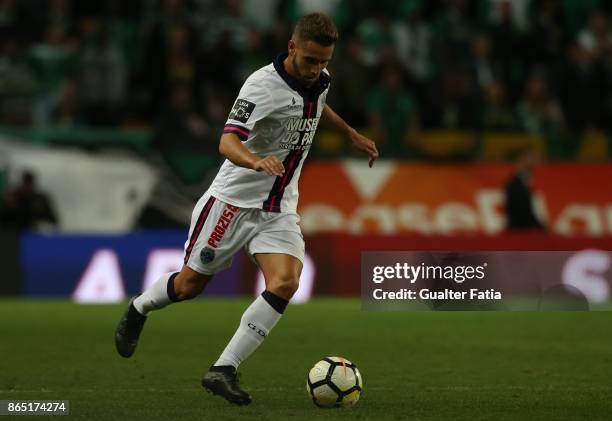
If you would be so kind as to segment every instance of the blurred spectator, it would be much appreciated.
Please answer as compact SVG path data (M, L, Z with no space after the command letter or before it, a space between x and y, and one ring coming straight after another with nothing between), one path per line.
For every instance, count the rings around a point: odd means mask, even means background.
M29 42L37 42L44 38L49 28L54 27L59 29L63 33L70 37L73 26L73 5L71 0L16 0L16 10L19 24L15 28L15 34L20 38Z
M193 100L190 87L182 84L172 86L169 106L161 115L156 126L153 144L155 149L164 155L168 155L177 152L205 152L216 153L217 149L217 145L216 141L209 141L209 129L205 121L195 111L193 107Z
M420 2L413 1L409 3L414 7L408 12L408 16L405 20L397 21L393 24L391 32L397 57L404 68L418 85L423 85L431 78L431 30L423 18Z
M566 17L560 1L556 0L532 0L533 15L531 29L527 42L528 48L525 52L531 56L531 66L538 66L551 67L557 65L559 60L562 58L565 46L568 40L567 26Z
M249 28L242 12L242 2L239 0L224 0L222 8L215 13L212 13L209 17L204 35L204 48L212 48L227 39L228 44L235 50L239 52L246 50L248 43L248 38Z
M172 87L169 106L158 119L153 140L155 150L174 174L185 184L192 184L200 181L207 176L211 169L217 165L220 158L218 151L218 139L201 116L194 110L191 89L185 85L177 84Z
M504 85L497 81L493 81L484 88L485 100L481 122L481 129L489 131L507 131L516 130L517 127L515 115L508 103Z
M152 23L164 26L176 24L191 23L190 12L185 0L160 0L156 2L148 2L152 7Z
M277 20L277 11L281 0L243 0L242 15L243 20L256 30L265 34L266 33L272 32Z
M248 48L243 55L240 78L243 80L247 78L250 74L269 63L278 51L268 56L263 47L265 41L262 34L259 32L254 30L250 30L249 33Z
M474 110L474 114L468 117L474 126L471 127L477 127L478 120L478 116L483 114L486 101L486 88L496 82L500 77L500 72L493 60L491 52L491 42L488 35L482 32L478 32L473 34L470 45L470 57L467 66L467 70L470 84L469 101Z
M367 101L367 106L371 128L378 147L383 155L394 158L410 155L411 142L415 141L420 129L419 110L414 96L405 88L403 76L396 66L389 66L384 69L377 87L370 92Z
M306 14L318 12L324 13L332 18L337 26L342 29L347 23L352 13L353 9L359 8L359 4L364 2L361 0L281 0L279 7L280 17L287 19L292 25L302 16ZM376 9L380 9L381 5L378 3ZM370 14L372 11L371 2L370 5ZM369 0L364 0L367 4Z
M27 57L23 54L23 50L20 46L17 41L7 38L0 41L0 122L4 124L23 125L31 123L31 111L35 96L37 92L37 82L35 76L28 63Z
M544 229L543 225L539 220L535 213L534 209L533 196L531 188L533 174L534 170L538 163L539 159L536 153L531 150L526 150L521 153L518 161L515 173L505 187L505 207L507 222L506 228L509 230L539 230Z
M478 102L481 102L484 95L484 88L492 83L499 78L499 72L494 63L491 54L491 43L487 33L475 33L471 39L471 53L468 65L468 70L470 74L472 93Z
M566 118L568 129L574 133L581 133L586 129L599 123L606 125L604 110L604 105L606 94L605 88L606 78L606 70L600 61L595 61L593 56L579 42L568 46L566 63L563 68L561 79L560 98L562 102L563 113Z
M571 34L575 35L587 24L590 13L593 9L600 8L610 14L612 5L609 1L595 0L564 0L563 5L567 19L568 29Z
M194 47L193 42L191 28L185 24L178 24L168 28L167 36L166 79L165 83L170 86L178 84L182 84L193 88L195 81L196 75Z
M277 21L273 28L272 32L268 34L266 41L264 45L266 57L271 58L287 49L287 40L291 38L292 30L293 29L287 21L281 19Z
M277 13L281 0L243 0L241 9L242 19L249 28L248 35L248 43L241 68L240 80L246 79L251 73L267 64L278 54L286 48L287 39L290 38L288 24L284 21L277 18ZM277 36L279 30L283 33Z
M534 74L527 81L523 96L517 107L517 111L520 127L528 132L548 136L552 134L559 133L563 127L563 119L561 109L557 101L551 97L548 91L548 86L544 77L538 74Z
M13 188L8 189L4 194L2 206L0 210L0 225L7 227L13 227L21 230L30 229L43 228L47 226L56 226L58 222L51 202L46 194L38 190L34 173L27 171L22 175L21 184Z
M439 116L439 120L435 122L435 126L451 129L472 129L477 127L481 109L480 105L474 103L475 97L473 93L471 80L469 72L465 69L459 68L455 70L450 70L443 73L441 83L437 85L437 90L434 95L435 101L435 115Z
M599 10L594 10L590 16L588 26L581 31L578 37L578 41L581 47L583 48L597 60L599 58L609 58L610 54L612 54L612 32L610 32L608 17L604 13Z
M361 60L364 65L371 69L373 69L385 62L392 61L395 54L392 41L392 36L390 30L390 17L384 9L380 8L375 10L373 16L367 18L361 21L356 28L356 34L362 46L361 53Z
M80 21L82 45L77 64L78 96L79 106L81 110L81 117L84 123L91 126L116 126L120 121L120 112L126 93L126 66L121 54L109 41L108 28L96 19L87 16Z
M299 15L317 10L331 14L342 31L330 68L333 83L328 100L341 114L363 127L374 121L376 131L410 132L412 127L489 130L520 130L559 137L566 123L572 138L577 139L585 129L612 129L612 33L609 22L612 3L595 0L378 0L375 8L370 0L116 0L79 2L71 0L0 0L0 124L79 127L156 126L155 117L162 116L177 84L189 90L190 108L207 122L210 136L219 133L243 78L286 50L293 23ZM379 69L397 66L404 87L391 94L388 85L376 77ZM380 114L380 108L420 117L417 122L389 123L395 118ZM392 138L404 150L407 139ZM533 74L547 75L534 81ZM403 99L391 104L390 97Z
M236 98L236 91L228 91L222 86L213 86L210 91L205 105L206 111L206 116L211 128L211 135L215 142L215 148L217 147L217 143L221 137L224 125L227 120L228 115Z
M609 18L601 10L595 9L590 16L588 26L579 33L576 44L569 45L561 94L563 95L564 107L571 129L575 132L580 132L586 128L595 126L607 129L611 129L612 106L612 35L609 25Z
M160 7L152 11L144 26L144 51L141 72L141 80L144 85L144 94L147 98L148 114L152 117L160 114L169 97L169 88L173 82L172 78L178 76L182 79L186 76L192 80L195 76L195 59L197 48L196 34L189 13L189 9L183 0L164 0L160 2Z
M436 17L433 23L435 61L440 68L447 68L452 65L456 65L465 59L465 51L468 51L470 39L475 26L473 12L470 8L469 0L446 0L446 7Z
M492 44L492 52L493 60L498 64L498 78L505 86L509 92L519 91L519 88L523 81L526 64L525 51L525 47L523 41L523 33L520 25L526 25L525 21L519 25L518 20L513 12L516 8L517 3L506 0L496 2L498 12L496 21L488 30ZM510 95L512 100L516 100L518 97Z
M69 43L65 36L64 30L60 27L52 26L47 30L44 41L33 46L30 51L30 60L39 84L39 95L35 105L34 121L37 126L45 126L49 124L51 119L51 115L57 101L60 87L64 79L68 78L73 74L75 54L74 49Z
M240 0L224 0L222 8L210 14L206 27L203 33L202 52L198 59L198 68L202 70L198 73L204 77L202 85L205 99L201 102L209 102L213 91L220 86L225 87L225 91L235 93L240 89L241 77L243 65L242 58L253 41L256 45L258 40L252 38L250 29L243 17Z
M345 48L332 62L329 69L332 79L333 88L329 90L328 101L338 113L357 126L366 126L368 122L368 117L363 105L365 103L368 92L363 88L370 85L370 73L361 61L362 46L360 41L353 37L345 40Z
M81 124L78 117L79 110L78 110L77 87L76 83L72 80L65 80L62 84L57 100L52 111L51 121L51 125L58 128L67 129L72 129L77 127Z
M5 37L13 35L14 36L15 27L17 26L18 18L18 14L16 0L0 0L0 36Z
M483 6L488 10L488 22L494 26L509 24L510 25L518 30L525 30L528 26L528 8L531 0L483 0Z
M71 0L49 0L47 16L46 17L46 26L61 28L66 34L72 29L73 21L71 10Z

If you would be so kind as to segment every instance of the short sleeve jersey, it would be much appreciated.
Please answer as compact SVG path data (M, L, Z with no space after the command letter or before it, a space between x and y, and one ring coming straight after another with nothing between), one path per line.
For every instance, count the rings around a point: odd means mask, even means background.
M330 82L330 75L325 69L320 75L319 80L307 88L285 71L283 61L288 55L282 54L276 58L274 62L256 71L248 77L241 89L230 113L224 128L224 133L232 133L238 136L251 152L262 157L275 155L284 163L285 173L281 176L277 177L238 166L226 159L209 189L214 196L232 205L245 208L258 208L270 212L296 213L298 198L298 181L304 161L311 146L325 102Z

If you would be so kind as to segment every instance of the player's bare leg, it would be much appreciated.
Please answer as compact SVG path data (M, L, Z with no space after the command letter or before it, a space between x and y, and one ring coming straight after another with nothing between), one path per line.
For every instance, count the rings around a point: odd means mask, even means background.
M297 290L299 285L299 279L302 269L302 262L294 256L276 253L261 253L254 256L265 277L266 290L282 298L288 302L293 296Z
M198 273L184 265L180 272L164 274L144 292L130 301L128 308L120 321L115 333L115 343L118 353L125 358L131 357L135 351L141 333L149 313L154 310L159 310L174 302L179 302L196 297L202 292L212 277Z
M243 361L256 350L279 320L293 294L297 291L302 265L299 259L286 254L272 253L261 253L254 256L264 275L266 283L266 289L247 309L242 316L240 324L236 332L219 358L202 380L202 385L207 391L221 396L230 402L241 405L248 405L251 401L250 395L239 387L236 370L239 365Z

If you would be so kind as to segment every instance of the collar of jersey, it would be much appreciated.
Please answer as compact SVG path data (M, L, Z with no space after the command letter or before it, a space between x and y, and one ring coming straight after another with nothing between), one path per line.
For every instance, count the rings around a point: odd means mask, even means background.
M310 87L306 87L302 84L285 70L283 63L284 59L289 55L286 53L282 53L277 56L274 61L273 64L277 72L281 77L291 88L299 93L303 97L311 97L309 98L317 97L327 88L330 82L330 77L325 72L321 72L319 78L318 82L314 84Z

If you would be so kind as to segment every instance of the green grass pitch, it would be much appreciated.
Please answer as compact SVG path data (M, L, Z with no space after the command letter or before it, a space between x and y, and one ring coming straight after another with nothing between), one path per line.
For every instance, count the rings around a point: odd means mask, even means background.
M612 413L612 312L558 313L447 312L383 313L361 312L358 300L320 299L304 305L291 305L277 327L258 351L241 368L243 385L255 399L249 407L235 407L202 391L199 384L201 377L229 340L249 300L203 299L171 306L150 316L135 357L125 360L114 351L113 332L125 305L77 305L64 301L0 300L0 399L70 399L72 419L95 420L235 420L398 419L435 420L610 419ZM364 377L364 391L358 405L349 409L319 409L312 404L305 391L306 372L319 358L338 354L356 362Z

